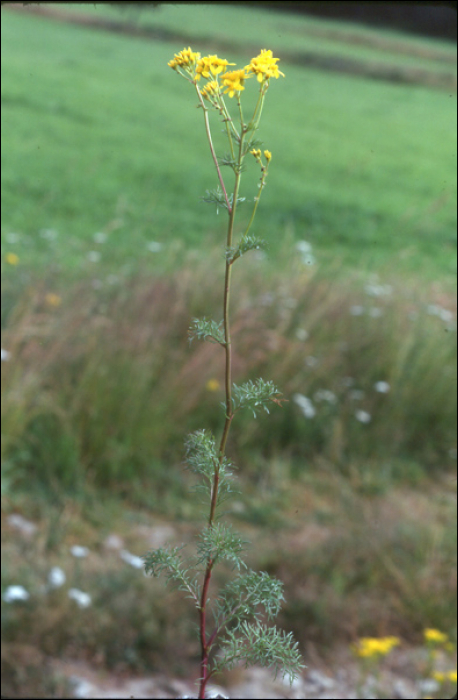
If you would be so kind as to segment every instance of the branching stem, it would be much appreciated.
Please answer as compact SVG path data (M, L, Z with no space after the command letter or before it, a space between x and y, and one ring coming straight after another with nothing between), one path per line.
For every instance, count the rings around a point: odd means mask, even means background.
M225 456L226 445L234 413L232 402L232 356L230 318L229 313L231 284L232 260L226 260L223 306L223 314L225 361L225 397L226 413L225 422L219 447L218 460L215 466L208 527L213 527L215 516L218 494L220 470ZM199 699L205 697L205 688L211 674L208 670L209 653L214 641L214 635L207 639L206 622L206 611L208 592L212 574L213 560L209 559L205 570L200 609L201 668ZM247 130L242 126L239 143L238 158L238 165L235 174L234 190L232 200L232 207L228 207L229 218L226 244L229 249L232 245L237 201L241 177L241 166L243 158L244 138ZM207 131L214 160L217 166L221 184L227 202L227 195L214 152L208 121L208 114L205 109L205 119Z

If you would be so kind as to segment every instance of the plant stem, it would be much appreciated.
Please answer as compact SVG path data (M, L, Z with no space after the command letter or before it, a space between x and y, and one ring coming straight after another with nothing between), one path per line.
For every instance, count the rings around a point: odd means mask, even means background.
M220 469L224 458L227 440L234 413L232 403L232 354L229 309L230 300L232 261L226 260L223 306L223 311L225 362L225 375L226 413L224 426L219 448L218 461L215 466L208 526L212 527L214 522L218 495ZM200 680L199 699L205 699L205 687L211 675L208 671L209 653L215 637L207 639L206 622L206 609L208 593L213 567L213 560L209 559L205 570L200 609L201 671ZM241 165L243 157L244 135L243 125L239 143L238 166L236 170L232 203L232 208L228 207L229 218L226 244L228 248L232 245L237 200L241 176ZM208 123L208 116L205 110L206 126ZM212 155L215 153L210 139ZM207 134L211 133L208 126ZM216 156L214 156L215 163L217 164ZM227 199L223 183L223 190Z
M222 177L217 158L213 145L209 121L208 112L201 94L199 89L196 83L194 83L199 99L201 106L204 111L205 127L208 139L213 160L215 164L217 171L218 176L222 189L226 203L227 208L230 213L232 211L225 187L223 178Z

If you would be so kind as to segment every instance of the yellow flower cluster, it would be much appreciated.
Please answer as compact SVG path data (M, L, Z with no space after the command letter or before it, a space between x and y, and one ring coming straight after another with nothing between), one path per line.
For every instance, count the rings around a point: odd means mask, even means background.
M174 70L182 69L186 73L194 80L198 80L202 77L212 80L203 88L202 93L207 99L216 92L213 79L223 72L227 67L236 64L230 63L225 59L221 59L216 55L201 57L200 53L193 52L189 47L176 54L168 64ZM258 81L263 84L272 77L277 78L284 75L278 68L277 63L280 59L272 57L272 51L263 49L258 56L252 58L249 64L242 69L226 72L221 77L225 91L232 99L235 93L240 93L244 89L244 81L252 75L256 75Z
M272 56L272 51L263 49L259 55L251 60L249 66L246 66L246 70L256 75L258 82L263 82L271 77L278 78L281 74L284 78L284 75L278 68L276 64L279 59Z
M457 670L454 671L444 672L435 671L432 675L433 679L440 683L444 683L448 681L452 683L457 683Z
M261 162L261 150L259 149L252 149L250 152L256 159L259 162ZM264 150L264 155L266 159L269 162L271 160L272 156L271 152L267 150Z
M244 86L244 81L250 76L245 72L245 68L241 70L237 70L223 74L221 77L223 84L226 88L224 92L229 94L229 97L233 97L235 92L239 92L245 89Z
M212 76L215 76L222 72L228 65L235 65L234 63L230 63L225 59L220 59L215 55L214 55L204 57L198 61L196 72L197 79L200 79L201 76L208 78Z
M201 93L204 98L209 100L219 94L219 84L216 80L214 81L209 81L202 89Z
M397 637L392 637L378 638L361 638L357 644L352 646L356 655L363 658L368 658L384 656L390 652L395 646L399 645L400 641Z
M200 53L194 53L189 46L188 49L184 49L179 53L174 55L174 57L168 64L168 66L175 70L179 67L183 68L188 71L194 68L197 62L200 58Z
M448 636L438 630L432 628L428 628L424 630L424 635L425 641L435 644L445 644L448 640Z

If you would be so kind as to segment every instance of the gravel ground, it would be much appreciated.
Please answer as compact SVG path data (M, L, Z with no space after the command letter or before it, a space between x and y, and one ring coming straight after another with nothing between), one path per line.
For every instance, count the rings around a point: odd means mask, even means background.
M383 667L377 680L373 675L361 680L357 664L352 659L333 672L320 670L316 668L307 668L304 673L292 686L278 678L274 681L270 671L262 668L252 668L245 670L238 670L227 676L225 687L210 684L207 697L238 699L288 699L292 700L307 699L323 700L327 698L341 699L370 698L394 698L416 700L438 692L440 686L433 680L421 680L415 677L414 662L415 652L398 651L391 654L390 666ZM58 661L54 666L56 671L68 677L74 699L86 700L110 698L117 699L196 698L196 688L193 683L158 675L139 677L120 677L100 672L85 664Z

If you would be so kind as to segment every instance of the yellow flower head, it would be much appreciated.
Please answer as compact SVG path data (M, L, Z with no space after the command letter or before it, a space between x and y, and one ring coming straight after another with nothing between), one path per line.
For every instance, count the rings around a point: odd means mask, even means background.
M212 378L207 381L206 386L207 391L213 392L218 390L218 389L220 385L219 381L216 379Z
M263 82L272 77L277 78L281 75L284 77L284 75L278 68L276 64L280 59L272 57L272 51L263 49L257 57L253 58L248 66L246 66L246 70L256 75L258 82Z
M197 80L202 76L206 78L210 78L217 75L223 71L228 65L235 65L234 63L230 63L225 59L219 59L216 55L212 55L201 58L198 62L196 74Z
M382 639L372 638L361 638L357 644L353 648L357 656L364 658L368 658L384 656L390 652L393 647L399 645L399 639L395 637L380 638Z
M201 92L202 96L206 99L210 99L215 96L219 94L219 85L217 81L215 80L216 81L211 81L206 84L203 88Z
M448 640L448 636L438 630L430 628L424 629L424 637L426 641L435 644L445 644Z
M267 161L270 162L272 155L270 151L266 150L264 150L264 155Z
M5 258L7 263L14 266L18 264L19 262L19 256L16 254L11 252L6 254Z
M443 683L445 679L445 675L443 672L435 671L432 674L433 679L437 681L439 683Z
M200 53L193 52L189 46L188 49L184 49L180 52L174 55L174 58L167 65L176 71L178 67L182 68L187 72L191 74L194 72L195 65L200 58Z
M61 303L61 297L54 293L47 293L45 297L46 303L51 306L58 307Z
M250 152L258 161L261 157L261 150L259 149L252 149Z
M245 89L243 84L245 80L249 77L246 73L244 69L236 70L231 72L227 72L221 76L223 84L226 88L225 93L228 93L230 98L233 97L235 92L239 92Z

